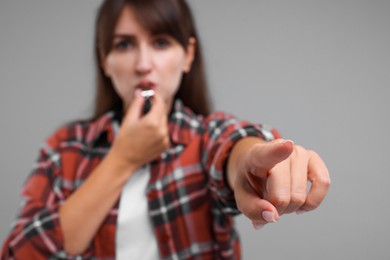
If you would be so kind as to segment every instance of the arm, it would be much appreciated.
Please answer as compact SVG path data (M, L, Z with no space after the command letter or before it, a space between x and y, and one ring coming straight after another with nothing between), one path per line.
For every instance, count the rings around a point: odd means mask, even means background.
M62 195L61 184L57 182L60 170L61 159L58 153L54 149L57 138L63 131L59 130L55 135L51 137L41 149L37 160L31 174L27 179L24 184L22 192L22 200L21 207L11 233L5 241L1 254L1 259L47 259L54 256L63 251L63 247L62 230L59 221L59 216L58 211L62 201Z
M109 153L96 169L91 173L90 178L63 203L64 198L64 192L58 182L63 178L61 165L68 162L55 149L61 141L58 141L58 136L64 131L59 131L54 137L49 139L46 145L42 149L35 169L26 182L22 193L24 200L24 205L16 222L14 229L4 244L1 259L47 259L54 256L59 257L69 257L73 260L73 256L80 255L87 258L91 256L92 250L86 250L96 231L106 217L119 195L121 186L132 172L132 168L123 169L113 153Z
M205 121L205 131L202 138L202 142L204 147L202 156L205 169L209 174L210 186L213 197L221 210L229 214L239 214L240 212L237 208L235 197L227 174L228 165L228 161L231 156L232 150L240 140L244 140L248 138L253 138L258 141L268 142L281 136L275 129L266 128L261 125L254 125L244 121L239 121L234 116L227 114L218 112L210 115Z
M83 253L106 217L108 213L120 196L121 190L127 181L136 170L136 166L128 165L119 160L115 153L115 150L111 150L104 159L83 184L83 185L70 196L60 208L59 213L60 223L63 231L64 241L64 250L72 255L78 255Z
M158 93L155 95L154 104L150 112L144 117L140 119L141 111L143 104L143 99L138 93L124 119L120 130L107 156L93 172L79 189L73 193L60 209L60 219L64 234L64 246L66 251L72 254L77 254L81 253L85 250L103 221L107 214L119 197L122 189L128 179L136 170L144 164L154 159L167 149L169 142L167 131L167 125L166 108L164 102Z
M60 183L68 182L72 185L73 177L64 178L65 167L72 176L77 168L74 152L69 155L73 158L70 165L67 155L61 147L63 139L67 137L67 129L60 131L53 137L48 140L48 144L43 148L35 170L26 183L23 192L25 202L12 232L7 239L3 246L1 259L47 259L53 256L62 258L83 253L84 257L90 257L91 251L86 249L119 196L121 188L136 168L153 159L166 149L168 142L165 117L159 114L165 111L162 99L157 96L154 108L145 117L139 118L139 112L142 107L142 98L138 100L126 115L121 128L108 154L92 172L84 183L68 197L69 192L73 192L73 186L64 192ZM130 136L137 136L137 138L130 138ZM77 148L73 147L72 152Z

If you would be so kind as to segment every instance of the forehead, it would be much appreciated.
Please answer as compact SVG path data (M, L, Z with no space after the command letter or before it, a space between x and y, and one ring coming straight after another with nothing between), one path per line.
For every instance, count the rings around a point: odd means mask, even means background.
M119 16L114 30L115 34L132 34L136 33L149 34L151 33L138 21L133 8L131 6L127 5L126 5L121 12Z

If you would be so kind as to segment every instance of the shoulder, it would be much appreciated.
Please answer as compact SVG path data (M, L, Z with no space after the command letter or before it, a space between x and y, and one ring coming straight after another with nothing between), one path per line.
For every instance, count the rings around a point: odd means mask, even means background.
M170 118L170 122L179 125L183 126L185 128L190 128L198 130L204 129L207 125L211 124L212 125L218 122L222 122L237 118L232 114L228 113L219 111L211 113L207 116L204 116L196 114L180 100L175 100L175 101Z
M198 115L194 113L191 109L185 106L180 100L176 100L171 114L170 121L171 125L173 125L176 127L171 127L171 131L175 132L175 130L185 130L193 133L194 134L201 134L209 132L218 132L224 130L231 130L236 129L250 125L256 127L256 124L252 124L246 120L242 120L237 117L231 113L221 111L217 111L213 112L206 116Z
M215 137L222 134L231 136L229 137L233 140L248 136L252 136L259 137L264 140L269 141L279 138L281 138L281 136L277 130L265 124L258 123L254 123L247 120L241 119L234 115L230 113L222 112L218 111L211 114L204 120L205 131L211 135Z
M230 113L219 111L215 111L217 112L213 112L203 119L205 125L214 124L218 122L223 123L221 122L232 121L238 121L239 119L234 115Z
M206 117L204 118L203 123L204 130L209 131L213 131L217 129L221 130L225 128L230 127L234 128L241 127L248 125L252 125L249 121L243 120L231 113L219 111L217 111L210 114Z

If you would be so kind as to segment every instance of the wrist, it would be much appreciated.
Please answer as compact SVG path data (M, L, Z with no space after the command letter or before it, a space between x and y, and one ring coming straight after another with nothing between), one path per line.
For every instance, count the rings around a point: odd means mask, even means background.
M140 166L137 165L125 159L122 154L115 149L110 149L106 156L105 160L107 163L109 165L115 169L114 172L121 175L130 175L136 171Z
M267 142L257 137L245 137L237 142L233 147L228 161L227 174L228 182L230 187L234 192L234 186L237 178L239 174L244 174L246 170L245 167L248 155L255 144L256 145Z

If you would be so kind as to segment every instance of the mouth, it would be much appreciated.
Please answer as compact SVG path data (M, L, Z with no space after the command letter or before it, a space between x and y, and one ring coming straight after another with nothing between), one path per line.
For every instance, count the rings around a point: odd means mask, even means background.
M140 81L137 85L136 88L141 90L142 91L149 90L153 90L157 87L156 86L152 81L146 80L142 80L144 81Z

